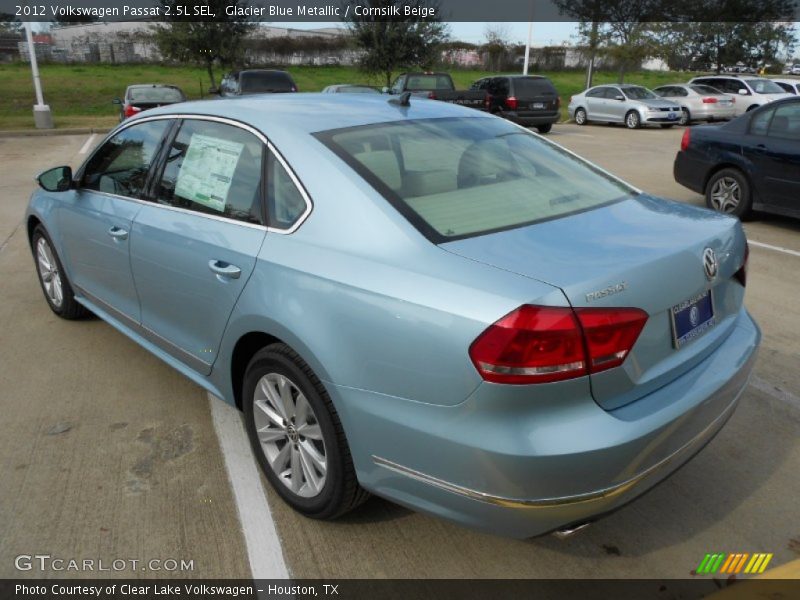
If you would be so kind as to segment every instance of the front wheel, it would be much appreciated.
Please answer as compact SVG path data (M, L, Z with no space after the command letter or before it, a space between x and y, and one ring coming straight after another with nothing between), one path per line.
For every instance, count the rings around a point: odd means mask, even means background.
M681 116L679 121L679 125L684 126L690 125L691 119L690 114L687 108L681 108Z
M46 300L51 310L59 317L70 320L82 318L89 314L87 310L75 300L74 293L58 256L48 235L41 225L36 225L31 240L39 281Z
M331 519L342 515L365 501L370 496L358 484L349 449L340 420L324 387L309 366L288 346L279 343L266 346L252 358L245 373L243 389L245 423L249 438L259 464L276 492L293 508L308 517L319 519Z
M542 124L544 125L539 125L536 127L539 133L541 134L545 134L551 131L552 127L552 124Z
M641 125L641 118L638 112L634 110L628 112L625 119L626 126L630 129L638 129Z
M586 111L582 108L577 108L574 114L574 119L576 124L580 126L586 125L588 121L587 115Z
M747 217L750 213L752 205L752 200L749 182L743 173L737 169L727 168L719 171L713 175L707 184L705 194L707 207L719 212L736 216L742 219Z

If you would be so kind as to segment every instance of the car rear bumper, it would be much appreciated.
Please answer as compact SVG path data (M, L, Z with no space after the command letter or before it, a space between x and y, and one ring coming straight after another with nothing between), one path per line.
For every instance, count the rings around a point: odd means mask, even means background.
M685 151L679 151L676 155L673 167L673 174L675 181L691 190L701 194L705 193L705 184L706 178L710 165L699 160Z
M717 104L703 104L703 105L692 110L690 112L692 120L728 120L734 118L736 115L736 111L735 106L722 107Z
M498 114L507 119L524 126L531 126L551 124L557 123L560 119L560 114L558 111L552 112L503 111Z
M619 409L605 412L585 392L585 380L535 386L509 386L482 384L467 401L456 407L433 406L328 384L346 428L360 483L374 493L404 505L495 534L525 538L589 520L624 505L669 476L714 437L732 413L750 375L760 338L759 329L744 309L727 339L703 362L659 390Z

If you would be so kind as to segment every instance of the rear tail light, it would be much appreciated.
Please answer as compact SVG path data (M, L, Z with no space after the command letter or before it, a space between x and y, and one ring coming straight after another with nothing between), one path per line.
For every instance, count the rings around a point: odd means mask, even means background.
M124 113L125 117L130 117L141 112L141 108L129 105L125 105L124 108Z
M686 151L689 147L691 139L691 132L690 134L691 129L687 127L684 131L681 141L680 147L681 151Z
M293 92L298 92L299 90L296 85L292 85L291 90Z
M572 103L574 99L574 96L570 96L570 103Z
M749 244L746 242L744 255L742 264L738 271L733 275L741 284L744 288L746 286L749 256Z
M702 99L702 103L707 104L714 104L718 102L718 99L715 97L705 97Z
M506 97L505 103L506 107L510 110L516 110L518 106L518 101L516 97L512 96L507 98Z
M436 99L436 95L435 92L431 91L428 94L428 99Z
M489 327L474 341L469 350L470 357L484 380L504 384L527 384L551 382L575 378L619 366L629 353L648 318L647 312L631 308L578 308L523 305Z
M736 99L735 97L731 97L730 100L732 104L735 104L736 103Z
M487 110L489 110L491 106L492 100L492 96L489 94L487 94L484 99L484 105Z

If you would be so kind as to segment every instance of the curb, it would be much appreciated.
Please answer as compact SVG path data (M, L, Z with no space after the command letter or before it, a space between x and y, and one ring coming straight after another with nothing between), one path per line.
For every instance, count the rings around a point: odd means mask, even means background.
M39 130L35 129L27 130L0 130L0 138L23 137L40 137L45 136L68 135L101 134L108 133L112 129L111 127L91 128L70 128L46 130Z

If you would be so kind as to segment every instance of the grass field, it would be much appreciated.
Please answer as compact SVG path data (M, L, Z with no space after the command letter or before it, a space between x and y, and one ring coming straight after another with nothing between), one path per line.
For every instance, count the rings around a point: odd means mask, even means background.
M180 86L190 99L199 98L208 87L208 77L203 69L192 67L175 67L156 65L50 65L40 65L41 78L46 102L51 108L57 128L110 126L118 122L118 108L110 103L113 98L122 96L127 85L135 83L168 83ZM22 129L33 128L32 106L35 98L29 65L25 63L0 64L0 129ZM289 70L302 92L320 91L325 86L337 83L363 82L380 86L383 82L363 75L354 67L323 66L317 67L293 67ZM562 97L562 109L565 115L569 96L582 90L585 76L582 71L541 72L552 80ZM679 73L649 72L635 72L626 75L626 82L640 84L650 87L672 82L687 81L688 75ZM490 74L484 71L472 70L451 72L457 87L464 88L477 79ZM617 73L597 72L594 83L608 83L617 81Z

